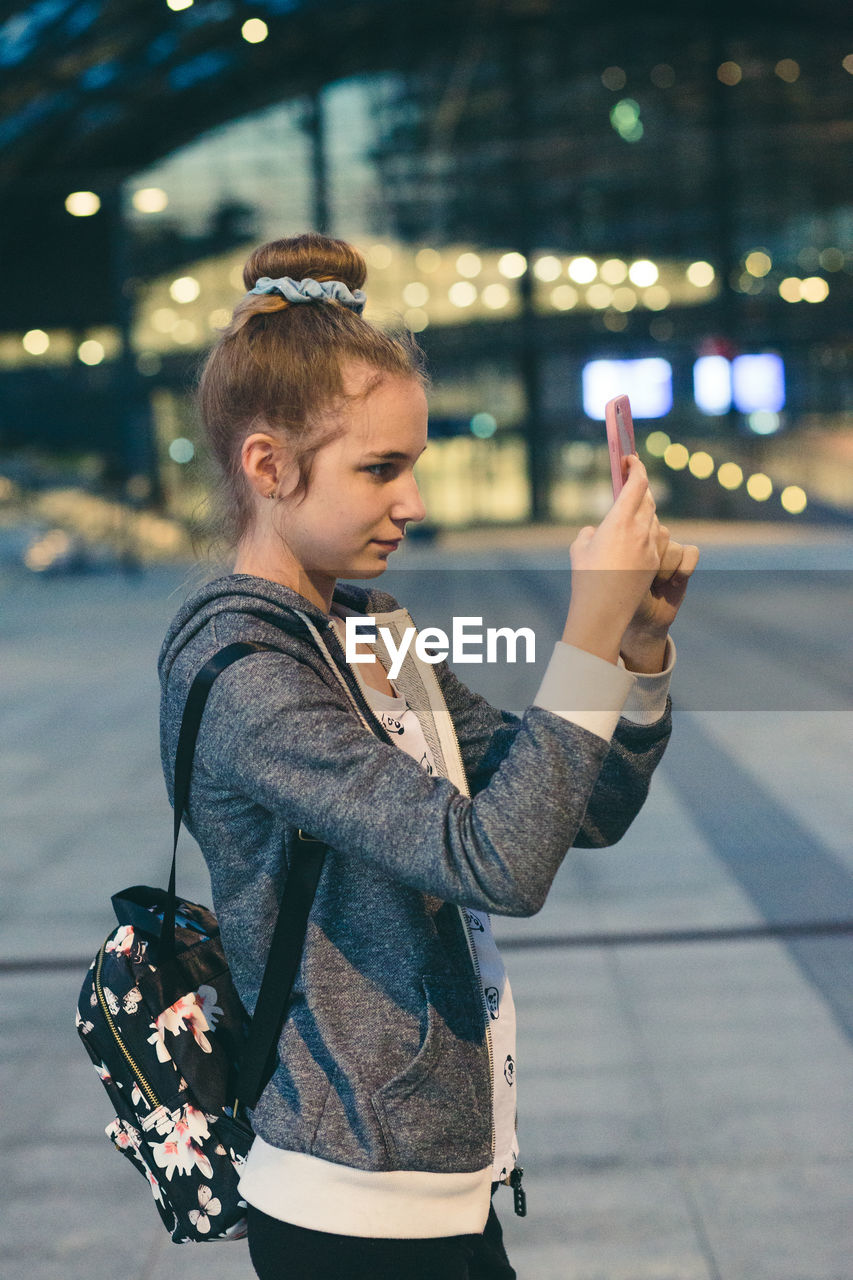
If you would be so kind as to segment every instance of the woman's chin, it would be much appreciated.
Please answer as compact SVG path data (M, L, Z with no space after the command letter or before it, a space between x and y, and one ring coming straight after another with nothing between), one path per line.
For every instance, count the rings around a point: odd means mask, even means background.
M387 563L383 560L372 567L364 567L343 573L338 576L349 579L369 579L377 577L383 574L387 568Z

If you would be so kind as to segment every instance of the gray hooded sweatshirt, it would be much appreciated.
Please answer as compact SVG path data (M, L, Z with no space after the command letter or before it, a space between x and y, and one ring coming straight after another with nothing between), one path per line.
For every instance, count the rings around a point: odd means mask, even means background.
M488 1211L493 1143L488 1022L463 907L512 917L537 913L570 846L607 846L619 840L639 810L671 730L670 707L651 725L617 717L634 677L591 658L621 682L610 740L544 705L532 705L521 718L494 708L459 682L447 662L424 664L410 646L395 682L420 721L439 770L432 777L394 744L373 715L327 614L292 590L269 580L233 573L209 583L188 599L171 624L160 654L162 763L171 799L174 755L186 694L197 671L217 650L239 639L276 646L232 664L215 682L200 726L186 820L207 861L222 940L238 993L250 1013L255 1006L287 867L300 851L300 829L329 845L280 1046L278 1067L251 1116L255 1133L292 1163L294 1210L288 1220L309 1226L329 1220L314 1204L352 1201L369 1227L351 1234L399 1235L381 1209L396 1197L406 1222L431 1203L433 1223L424 1236L482 1231ZM339 582L333 600L373 617L398 638L412 619L390 594Z

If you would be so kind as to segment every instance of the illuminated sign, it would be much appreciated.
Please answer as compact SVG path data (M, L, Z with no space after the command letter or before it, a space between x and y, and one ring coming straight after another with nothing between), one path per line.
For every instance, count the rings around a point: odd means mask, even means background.
M588 362L582 370L582 386L584 411L591 419L604 420L604 405L616 395L629 395L633 419L650 419L665 416L673 406L671 365L664 358L654 357L633 360L599 360Z

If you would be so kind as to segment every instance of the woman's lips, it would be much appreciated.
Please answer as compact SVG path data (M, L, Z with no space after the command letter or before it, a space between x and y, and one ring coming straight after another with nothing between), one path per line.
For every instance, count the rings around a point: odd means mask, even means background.
M390 540L384 540L374 539L373 541L378 545L388 549L396 549L399 545L402 539Z

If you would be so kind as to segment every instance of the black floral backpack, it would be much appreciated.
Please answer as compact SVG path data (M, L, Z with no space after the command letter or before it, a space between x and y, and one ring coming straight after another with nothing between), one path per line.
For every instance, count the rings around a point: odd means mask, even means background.
M117 1114L105 1131L115 1145L147 1179L161 1218L175 1243L235 1239L245 1236L245 1205L238 1192L239 1173L254 1136L241 1110L254 1107L274 1068L278 1042L303 945L308 918L326 847L300 832L305 855L289 869L254 1017L249 1021L234 988L212 910L176 897L175 882L177 841L188 796L194 746L212 680L233 661L272 646L240 641L219 651L196 676L186 702L176 755L173 856L168 890L136 885L112 897L119 926L108 936L89 969L78 1002L76 1027Z

